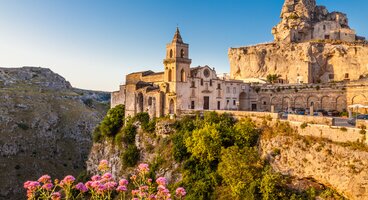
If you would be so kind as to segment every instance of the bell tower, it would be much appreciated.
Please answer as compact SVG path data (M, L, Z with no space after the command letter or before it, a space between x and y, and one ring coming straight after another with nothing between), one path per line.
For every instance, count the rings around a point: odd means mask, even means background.
M189 45L183 42L182 38L180 34L179 28L177 28L172 42L166 45L166 57L163 62L165 67L164 72L164 81L170 84L170 92L176 92L176 88L177 84L175 83L182 83L187 82L188 77L190 74L190 69L191 59L189 59Z

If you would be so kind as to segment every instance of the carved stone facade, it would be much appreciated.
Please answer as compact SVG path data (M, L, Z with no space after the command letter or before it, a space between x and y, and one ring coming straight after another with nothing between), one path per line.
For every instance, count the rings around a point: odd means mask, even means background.
M125 104L126 110L126 115L134 115L140 112L148 112L150 116L159 117L171 114L180 114L187 111L204 110L226 110L249 109L247 101L248 97L249 85L237 80L231 80L226 77L218 77L215 70L207 66L190 67L191 61L189 58L189 45L183 42L178 28L171 43L167 44L166 49L166 57L163 62L165 71L157 73L151 71L137 72L127 75L125 85L120 86L120 90L112 93L111 107L113 107L119 104Z

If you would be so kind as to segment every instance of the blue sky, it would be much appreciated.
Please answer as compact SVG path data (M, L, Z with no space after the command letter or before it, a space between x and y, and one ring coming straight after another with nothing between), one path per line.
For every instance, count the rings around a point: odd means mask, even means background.
M70 81L74 87L89 89L110 91L117 90L120 83L124 81L125 75L131 72L150 69L156 71L163 71L162 61L165 55L165 44L171 41L177 25L179 25L184 41L190 44L190 56L192 60L192 66L205 65L214 66L219 74L229 72L229 65L227 57L227 48L272 41L271 28L279 22L280 11L284 0L151 0L18 0L0 0L0 67L38 66L50 68ZM317 0L317 4L326 5L329 11L337 10L347 13L350 20L350 26L356 30L359 35L368 37L368 12L363 9L368 7L368 1L360 0Z

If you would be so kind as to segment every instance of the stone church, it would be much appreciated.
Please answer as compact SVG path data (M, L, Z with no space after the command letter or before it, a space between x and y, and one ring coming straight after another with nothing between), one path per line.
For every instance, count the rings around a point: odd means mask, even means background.
M161 72L146 71L131 73L126 76L126 84L121 86L119 91L112 93L112 107L118 104L125 104L126 110L126 115L133 115L140 112L147 112L152 116L158 117L170 114L179 114L190 111L201 110L235 110L240 109L244 110L248 109L247 96L247 92L250 90L249 85L237 80L232 80L225 76L221 77L217 76L215 69L208 66L191 67L191 60L189 56L189 45L184 43L179 30L178 27L172 41L166 45L166 57L163 62L165 71Z

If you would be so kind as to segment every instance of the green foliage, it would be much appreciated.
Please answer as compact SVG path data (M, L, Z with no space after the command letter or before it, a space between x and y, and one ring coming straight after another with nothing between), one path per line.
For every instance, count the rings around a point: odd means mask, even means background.
M97 143L101 141L103 137L99 128L100 127L96 127L93 132L92 137L94 143Z
M112 137L116 135L120 129L124 124L125 110L125 106L123 105L119 105L109 110L107 114L101 123L99 127L100 131L103 136Z
M254 190L256 189L252 189L250 194L249 188L254 188L254 186L258 185L258 181L261 175L260 172L262 168L259 157L258 153L257 148L253 147L246 147L242 149L236 146L234 146L227 149L223 149L221 153L221 162L219 163L218 170L219 175L223 178L223 182L230 187L232 194L236 197L242 199L249 199L250 196L255 196Z
M128 147L124 152L122 155L122 160L124 165L128 167L132 167L136 165L139 159L140 155L140 153L137 147L133 144L134 145L128 145Z
M188 158L189 158L190 155L185 144L185 132L176 132L172 137L173 145L174 143L173 150L173 155L174 159L178 162L180 162Z
M300 127L301 129L305 129L308 125L309 124L305 122L301 124Z
M274 83L281 77L281 75L275 74L270 74L268 75L267 76L267 80L268 82L273 84Z
M126 124L121 131L122 136L122 140L125 144L129 145L130 144L134 144L135 140L136 132L136 128L133 124L133 122L132 124L131 122Z
M270 200L287 199L288 195L286 189L283 189L286 187L284 187L286 183L284 178L281 174L273 172L271 167L270 166L266 166L264 170L262 175L263 175L260 185L260 191L262 194L262 199L265 200Z
M17 125L20 129L24 130L28 130L29 128L29 126L27 124L23 123L17 123Z
M234 139L234 145L235 145L241 148L245 147L249 147L256 146L258 141L259 135L260 134L258 130L256 128L254 123L249 119L245 119L236 123L234 127L234 133L233 131Z

